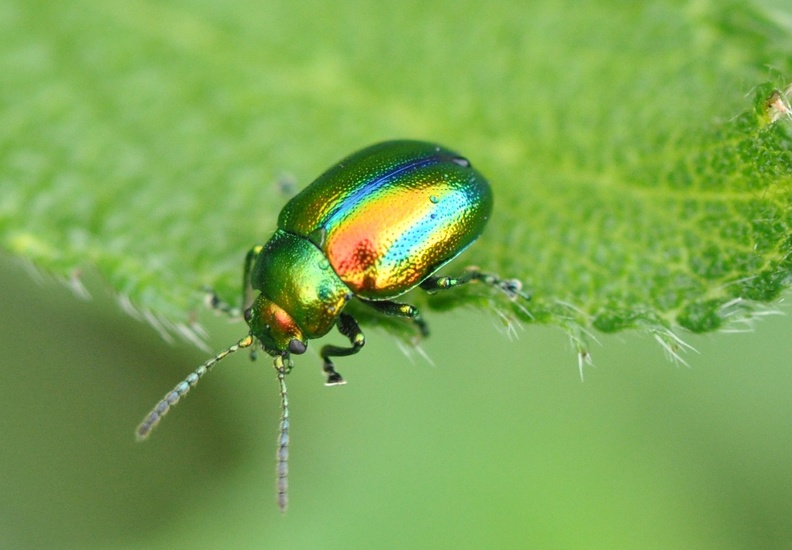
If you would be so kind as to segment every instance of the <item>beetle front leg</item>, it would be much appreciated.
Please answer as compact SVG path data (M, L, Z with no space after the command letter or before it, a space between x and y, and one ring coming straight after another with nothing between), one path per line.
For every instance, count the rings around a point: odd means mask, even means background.
M254 300L254 291L252 285L251 274L253 266L264 248L262 245L257 245L250 249L246 255L243 273L242 298L242 309L243 311L249 308L252 304Z
M345 313L341 313L336 323L339 332L349 339L352 347L348 348L331 345L326 345L322 347L320 354L324 362L323 369L328 378L325 385L338 385L346 383L341 375L336 371L330 357L348 356L355 354L362 348L365 343L365 337L356 320L350 315Z
M417 327L421 334L421 336L425 338L429 336L429 330L428 325L421 315L418 309L414 306L408 304L390 301L374 301L360 299L363 303L383 314L391 316L395 316L408 318Z
M441 290L445 290L475 281L480 281L496 288L505 293L511 300L520 297L526 300L530 300L530 296L522 291L522 283L517 279L503 279L498 275L481 271L476 267L468 267L459 277L441 276L433 276L428 278L420 284L420 287L430 293Z
M214 289L208 286L204 286L200 290L205 293L205 302L207 306L214 311L222 313L232 319L238 319L242 313L239 307L233 306L221 298Z
M250 250L246 255L243 272L242 299L241 308L232 305L220 297L212 287L205 286L200 289L206 293L206 300L207 306L211 309L225 314L233 319L239 318L244 310L248 308L252 304L254 299L251 278L252 267L263 249L263 246L257 245Z

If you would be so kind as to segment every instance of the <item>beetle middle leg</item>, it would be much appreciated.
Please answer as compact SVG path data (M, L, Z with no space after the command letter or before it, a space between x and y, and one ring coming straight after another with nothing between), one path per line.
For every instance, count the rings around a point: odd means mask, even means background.
M385 300L379 301L367 300L361 299L361 302L385 315L403 317L408 318L418 329L424 338L429 336L429 330L428 325L421 315L419 311L416 307L409 304L402 303Z
M530 296L522 291L522 283L517 279L504 279L497 275L492 273L484 272L475 267L469 267L460 275L456 277L444 276L433 276L428 278L420 284L420 287L427 292L431 293L441 290L445 290L475 281L480 281L496 288L504 292L511 300L520 297L526 300L530 300Z
M341 313L336 322L339 332L348 338L352 346L348 348L328 344L322 347L320 354L324 362L323 369L327 376L327 380L326 385L335 385L344 384L345 382L341 375L336 371L330 357L348 356L355 354L362 348L365 343L365 337L356 320L350 315L346 313Z

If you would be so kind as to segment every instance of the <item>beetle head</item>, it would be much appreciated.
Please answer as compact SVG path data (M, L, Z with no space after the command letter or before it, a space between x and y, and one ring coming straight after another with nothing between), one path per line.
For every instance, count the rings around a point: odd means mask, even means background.
M307 342L300 327L286 311L263 294L260 294L249 309L245 310L244 315L253 336L261 341L265 351L274 355L286 352L294 354L303 354L307 348Z

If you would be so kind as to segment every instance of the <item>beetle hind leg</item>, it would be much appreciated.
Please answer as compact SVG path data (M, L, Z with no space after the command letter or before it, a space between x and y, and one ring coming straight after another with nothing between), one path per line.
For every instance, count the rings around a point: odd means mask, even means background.
M350 315L345 313L341 313L336 323L339 332L348 338L352 346L348 348L332 345L326 345L322 347L320 354L324 362L323 369L327 376L327 380L326 385L338 385L346 383L343 378L336 370L333 363L330 358L334 357L347 356L355 354L362 348L365 343L365 337L356 320Z
M522 291L522 282L517 279L505 279L496 274L481 271L476 267L469 267L460 275L456 277L444 276L433 276L428 278L420 284L420 287L427 292L431 293L441 290L445 290L475 281L479 281L498 289L506 294L509 298L513 300L519 297L530 301L530 295Z

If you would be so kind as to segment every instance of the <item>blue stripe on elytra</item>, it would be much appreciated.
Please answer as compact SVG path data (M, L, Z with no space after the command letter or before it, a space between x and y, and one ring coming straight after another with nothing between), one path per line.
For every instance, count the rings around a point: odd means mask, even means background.
M327 215L324 227L328 228L333 227L337 220L345 215L350 208L366 200L376 199L376 195L378 191L399 175L407 171L417 168L440 163L440 158L436 156L425 158L412 161L394 170L389 171L378 178L364 185L358 189L340 203Z

